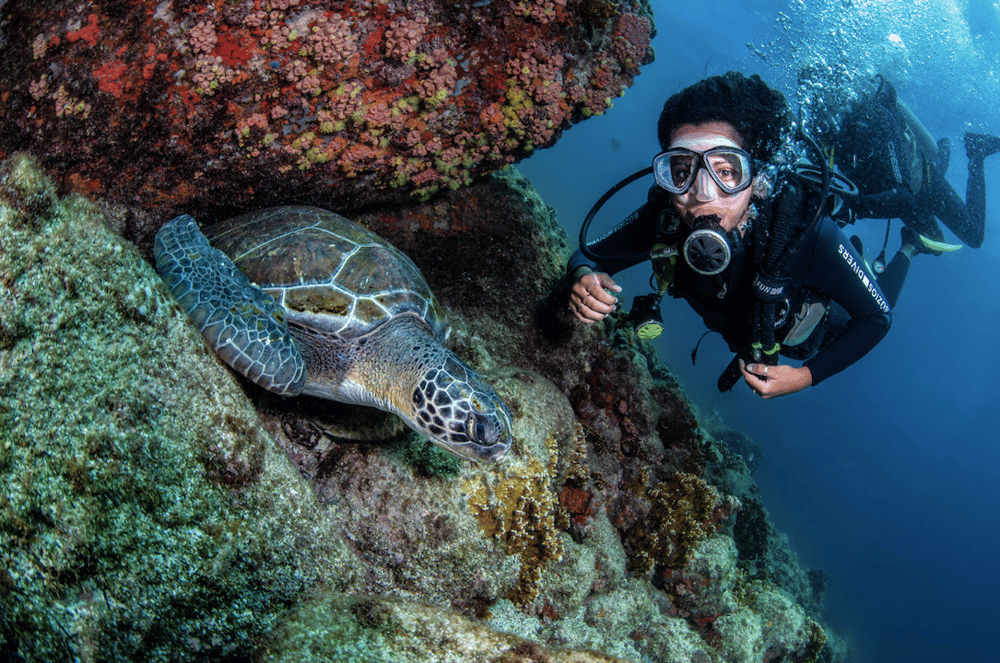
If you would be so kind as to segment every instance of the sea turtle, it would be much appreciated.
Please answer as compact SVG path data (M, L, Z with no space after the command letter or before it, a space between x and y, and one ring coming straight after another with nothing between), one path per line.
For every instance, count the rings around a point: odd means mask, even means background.
M287 396L306 394L341 402L374 407L397 415L410 427L452 453L477 461L498 459L508 451L512 441L510 412L491 387L472 369L441 344L448 332L443 310L414 263L397 248L352 221L331 212L312 207L285 206L240 216L211 227L204 235L191 215L180 215L159 229L154 244L157 271L218 356L234 369L268 391Z

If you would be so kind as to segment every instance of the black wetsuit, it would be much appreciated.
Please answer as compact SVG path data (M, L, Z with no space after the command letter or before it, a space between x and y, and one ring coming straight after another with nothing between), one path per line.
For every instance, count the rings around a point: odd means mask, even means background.
M984 238L985 214L985 180L981 158L970 161L970 175L967 191L968 206L944 177L947 164L938 163L937 155L927 155L922 151L898 108L894 88L886 81L878 91L856 106L844 119L834 142L834 161L858 187L861 195L844 200L859 218L898 218L922 235L938 241L944 237L934 217L938 218L963 242L974 249L980 247ZM911 167L922 169L922 181L915 193L910 183Z
M782 345L781 354L804 362L812 374L813 384L817 384L857 361L879 343L888 330L891 322L890 305L876 283L876 279L836 223L824 216L810 232L790 268L792 284L786 309L791 312L776 328L776 337L781 342L796 323L796 314L810 304L819 303L827 306L826 314L805 340L796 345ZM668 292L675 297L685 299L704 320L709 329L721 333L734 352L743 352L749 347L751 339L751 309L755 297L750 288L755 271L752 261L752 249L748 248L742 259L734 258L730 268L720 276L699 276L678 256L673 282ZM653 187L647 202L611 232L590 245L593 252L606 258L595 264L578 249L570 259L567 270L571 278L580 266L613 274L642 261L643 255L659 242L670 246L683 240L686 230L677 224L669 198L657 187Z

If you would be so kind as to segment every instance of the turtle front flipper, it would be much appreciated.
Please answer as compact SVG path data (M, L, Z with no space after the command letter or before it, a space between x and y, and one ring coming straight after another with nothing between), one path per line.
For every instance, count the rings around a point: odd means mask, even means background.
M164 225L157 233L154 244L157 270L170 291L219 357L235 370L263 388L280 395L295 396L303 390L307 379L305 363L284 322L284 311L271 296L251 283L226 255L211 246L190 215L181 215Z

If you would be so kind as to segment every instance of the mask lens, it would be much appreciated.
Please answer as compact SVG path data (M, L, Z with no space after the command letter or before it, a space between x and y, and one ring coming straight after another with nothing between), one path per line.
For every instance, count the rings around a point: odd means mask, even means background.
M687 154L674 154L669 157L669 169L671 182L676 190L687 190L693 180L697 170L697 155Z
M653 161L654 178L660 187L670 192L678 194L686 192L690 187L696 176L700 162L700 157L698 153L683 149L666 151L656 156Z
M681 148L667 151L656 156L653 161L654 176L658 185L671 193L680 194L686 193L691 187L700 169L704 167L715 182L726 193L731 194L741 191L750 185L752 174L749 154L738 148L720 146L701 153Z
M712 150L704 155L704 159L714 180L729 194L743 189L749 182L750 171L748 158L743 154L732 151L716 151Z

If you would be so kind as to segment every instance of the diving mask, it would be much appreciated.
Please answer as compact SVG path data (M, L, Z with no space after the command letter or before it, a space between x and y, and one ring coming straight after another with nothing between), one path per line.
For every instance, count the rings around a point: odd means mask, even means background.
M652 166L655 179L658 185L665 190L675 194L683 194L690 190L699 172L703 167L722 191L728 194L735 194L750 186L753 178L752 167L752 159L749 153L739 148L723 145L701 152L679 147L668 150L654 157Z

